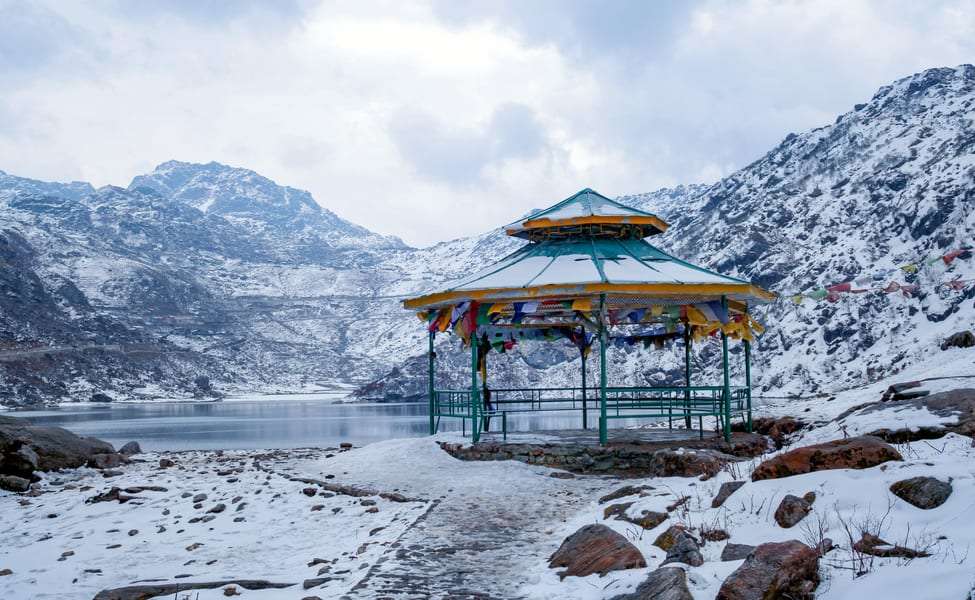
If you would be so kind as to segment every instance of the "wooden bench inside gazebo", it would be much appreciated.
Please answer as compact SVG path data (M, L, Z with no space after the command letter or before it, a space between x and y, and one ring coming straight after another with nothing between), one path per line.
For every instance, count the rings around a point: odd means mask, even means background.
M528 240L524 246L491 266L453 283L445 289L403 301L406 308L417 312L428 328L430 434L435 434L443 417L461 419L466 433L468 420L474 443L494 420L506 437L509 414L560 411L578 411L582 429L590 428L594 409L601 445L608 442L608 423L615 419L667 419L672 428L675 421L704 435L704 419L713 417L726 440L730 440L732 417L741 417L751 431L751 343L762 328L749 314L749 308L772 300L775 295L743 280L716 273L669 255L644 240L667 230L668 224L655 215L623 205L587 188L559 203L506 227L507 234ZM580 385L537 388L488 387L486 365L490 351L505 352L525 341L570 341L579 350L581 361ZM684 345L684 381L666 387L610 385L607 379L607 350L611 344L641 344L658 348L676 343ZM471 384L463 389L437 389L434 344L437 333L456 335L470 348ZM690 362L694 343L716 337L721 342L722 380L709 385L694 385ZM744 382L732 386L729 365L728 340L743 343ZM587 359L593 344L598 344L599 360L598 387L588 384Z

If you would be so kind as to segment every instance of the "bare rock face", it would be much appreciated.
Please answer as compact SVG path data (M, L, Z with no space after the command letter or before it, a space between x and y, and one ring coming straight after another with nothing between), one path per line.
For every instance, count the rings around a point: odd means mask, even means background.
M939 507L946 501L952 492L952 485L932 477L915 477L894 483L889 489L892 493L916 507L927 510Z
M634 592L616 596L611 600L693 600L693 597L688 589L686 575L683 569L676 567L663 567L651 572L645 581L640 584Z
M869 533L863 533L861 539L852 545L854 549L864 554L881 557L894 557L911 559L930 556L930 553L901 546L887 542L879 537Z
M864 415L877 412L922 409L942 417L948 417L955 421L940 424L917 427L906 427L898 429L878 429L870 434L891 443L903 443L916 440L940 438L950 432L975 438L975 388L960 388L919 397L876 403L852 408L838 416L836 420L840 421L852 415Z
M807 500L808 495L802 498L789 494L783 498L774 514L774 518L779 525L784 528L791 528L801 521L812 509L812 503ZM815 495L811 495L811 499L815 500Z
M744 563L729 576L722 585L715 600L769 600L774 599L813 600L815 590L819 583L818 565L819 555L817 551L796 540L791 540L786 542L761 544L746 558Z
M712 501L711 508L718 508L723 505L727 498L740 488L745 485L745 481L730 481L722 484L717 494Z
M564 567L564 571L559 572L560 579L571 575L583 577L595 573L603 575L611 571L646 567L646 562L640 551L623 536L604 525L592 524L583 527L568 537L551 557L549 568Z
M752 481L780 478L817 471L835 469L865 469L893 460L903 460L902 456L890 445L878 438L870 436L858 436L799 448L783 453L760 464L752 474Z

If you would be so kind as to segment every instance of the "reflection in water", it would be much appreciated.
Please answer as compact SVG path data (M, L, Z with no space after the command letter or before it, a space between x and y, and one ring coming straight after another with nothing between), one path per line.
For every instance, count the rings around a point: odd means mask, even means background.
M229 449L251 449L337 446L341 442L350 442L358 446L387 439L428 435L427 403L373 404L341 404L326 400L273 400L236 402L115 404L108 406L67 407L53 410L16 412L12 414L38 424L62 426L80 435L99 437L118 446L133 439L146 450ZM508 420L509 431L528 431L581 428L581 414L577 411L511 415ZM444 418L439 431L461 431L461 420ZM630 426L629 420L611 421L613 427ZM500 420L494 419L492 429L500 428Z

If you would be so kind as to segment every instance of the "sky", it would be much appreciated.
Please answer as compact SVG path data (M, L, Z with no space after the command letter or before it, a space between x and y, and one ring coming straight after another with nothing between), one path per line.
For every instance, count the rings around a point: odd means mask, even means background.
M168 160L222 163L252 169L282 184L309 190L319 203L349 220L420 246L484 231L589 186L609 196L644 192L680 184L713 182L754 161L789 134L827 124L892 81L927 68L975 62L975 0L658 1L484 0L379 1L115 0L0 0L0 171L36 179L122 185Z

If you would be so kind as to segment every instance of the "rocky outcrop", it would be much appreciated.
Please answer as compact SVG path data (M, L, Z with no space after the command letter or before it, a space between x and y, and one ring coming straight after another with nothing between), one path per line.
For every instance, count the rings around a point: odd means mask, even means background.
M584 577L596 573L603 575L611 571L646 567L645 559L638 549L620 534L602 524L592 524L583 527L568 537L550 558L549 568L563 567L565 569L558 573L560 579L570 576Z
M726 579L719 590L716 600L765 600L778 599L801 600L813 600L815 590L819 583L818 565L819 555L817 551L796 540L791 540L786 542L761 544L750 553L743 564Z
M728 498L736 491L740 488L745 485L746 481L730 481L724 483L721 485L717 494L712 500L711 508L720 508Z
M891 446L879 438L868 436L858 436L794 449L774 457L762 463L753 471L752 481L780 478L817 471L835 469L865 469L893 460L903 460L901 455Z
M33 479L33 471L50 471L81 467L87 465L97 468L110 468L121 463L122 459L108 443L94 438L80 437L63 428L33 425L22 419L0 416L0 474L6 474Z
M664 567L652 571L648 577L632 593L615 596L612 600L694 600L687 586L686 574L683 569L676 567Z
M774 518L779 525L784 528L791 528L801 521L812 509L812 504L815 500L815 493L809 492L804 497L800 497L788 494L783 498L774 514Z
M853 408L837 417L837 421L841 421L851 416L867 415L872 413L884 411L898 411L916 409L926 410L947 420L944 424L894 429L886 428L874 431L870 434L891 443L902 443L925 439L937 439L949 433L955 433L975 438L975 388L961 388L953 390L928 395L924 397L866 405Z
M890 490L893 494L916 507L927 510L936 508L945 503L953 491L951 483L941 481L932 477L916 477L899 481L890 486Z

